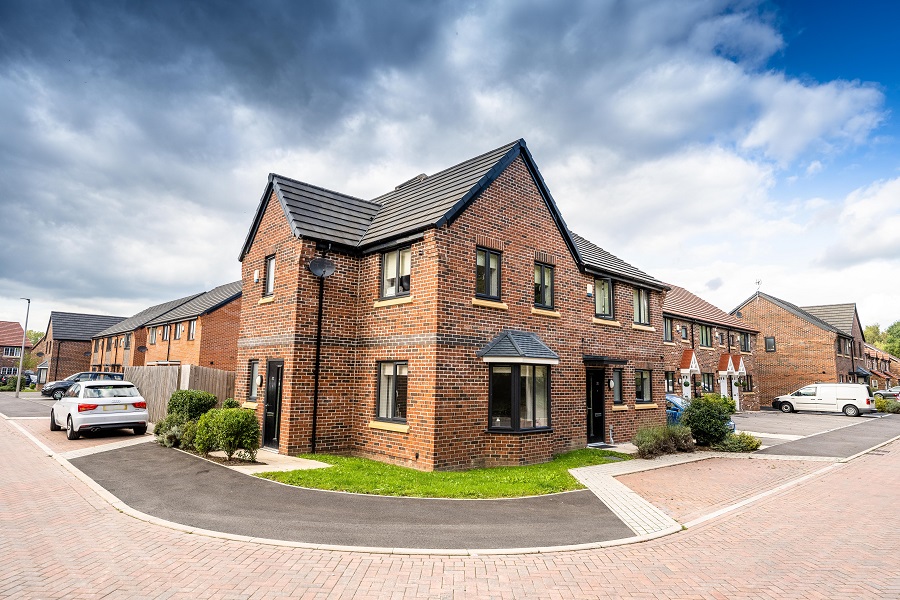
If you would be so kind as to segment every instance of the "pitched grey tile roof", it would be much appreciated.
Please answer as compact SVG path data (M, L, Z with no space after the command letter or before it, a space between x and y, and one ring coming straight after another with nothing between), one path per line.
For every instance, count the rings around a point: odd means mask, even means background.
M727 313L703 299L681 287L670 284L670 291L666 294L663 305L663 313L683 317L717 325L735 328L744 331L759 331L736 317Z
M519 358L551 360L558 360L559 356L541 341L539 337L534 333L515 330L506 330L497 335L484 347L475 353L478 357Z
M750 302L753 298L758 297L765 299L770 302L795 315L824 330L843 335L842 331L796 305L767 294L758 291L731 311L731 314L735 314L745 305Z
M361 244L371 244L403 232L418 230L434 225L462 201L480 191L478 185L482 180L486 183L493 170L510 151L521 143L516 141L429 176L419 176L399 186L392 191L373 200L382 206L362 240Z
M77 340L84 341L91 340L98 332L108 328L122 321L126 317L104 315L73 313L52 311L50 318L52 328L53 340Z
M164 314L202 294L202 292L149 307L130 317L125 319L114 325L94 335L94 338L100 338L130 332L143 326L150 321Z
M852 331L853 323L856 317L856 307L855 303L847 303L843 304L823 305L801 307L803 310L840 330L845 334L852 337Z
M242 292L242 280L234 282L217 287L207 292L198 295L189 301L146 323L149 326L171 323L198 317L214 310L241 296Z
M608 252L586 239L570 231L571 236L585 265L611 275L620 277L624 279L662 289L667 289L667 285Z

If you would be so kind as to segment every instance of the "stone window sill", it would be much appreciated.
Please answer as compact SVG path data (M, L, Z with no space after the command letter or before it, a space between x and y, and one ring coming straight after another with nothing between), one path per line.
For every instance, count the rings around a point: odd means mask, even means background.
M614 412L623 411L627 411L629 406L625 405L613 405L612 410Z
M551 310L542 309L534 307L531 307L531 314L555 318L561 318L561 313L557 311Z
M700 345L699 344L698 349L710 349L710 350L714 349L712 346Z
M374 301L373 307L376 308L405 304L411 303L413 299L412 295L399 297L379 300Z
M635 410L652 409L658 408L658 405L655 403L636 403L635 406Z
M241 408L248 409L256 409L258 405L258 403L254 401L246 401L242 403Z
M655 327L633 323L632 325L632 329L641 331L654 332L656 331Z
M664 341L663 344L669 346L675 346L676 344L677 343L673 342Z
M500 434L523 435L542 433L552 433L554 429L547 427L540 428L536 428L516 430L508 429L495 429L489 428L484 431L489 434Z
M406 424L373 420L368 423L368 427L374 429L396 432L403 433L408 433L410 426Z
M508 310L508 304L498 301L478 298L472 298L471 302L473 306L476 306L501 310Z
M257 304L260 305L268 304L274 302L274 296L265 296L267 297L260 298Z
M601 325L613 327L621 327L621 323L619 321L595 317L591 319L593 324Z

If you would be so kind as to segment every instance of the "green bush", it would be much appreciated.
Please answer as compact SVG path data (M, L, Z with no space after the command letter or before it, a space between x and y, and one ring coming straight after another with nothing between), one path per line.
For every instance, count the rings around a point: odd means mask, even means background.
M205 456L211 452L219 449L218 440L218 415L222 409L212 409L203 414L198 421L193 442L194 449Z
M181 428L181 433L180 446L182 449L190 451L194 450L194 439L196 435L197 427L197 421L186 421Z
M726 452L751 452L757 450L761 445L761 440L746 432L742 432L738 434L734 434L729 432L723 441L713 445L714 450Z
M228 398L223 402L222 407L223 409L236 408L240 408L240 403L232 398Z
M693 399L685 409L681 422L689 427L697 444L705 446L715 444L723 441L729 432L727 422L735 410L735 404L733 400L714 394L707 394L701 397Z
M155 424L154 431L158 443L167 447L178 447L180 442L183 431L182 427L186 421L181 414L177 414L170 414Z
M638 430L632 442L638 449L638 457L649 459L665 454L683 451L689 452L695 450L690 428L682 425L648 427Z
M882 397L875 397L875 407L878 412L887 412L886 407L888 400Z
M884 408L884 412L889 413L896 414L900 414L900 403L896 400L886 400Z
M226 454L229 461L238 449L242 449L249 460L255 461L257 451L259 447L260 431L258 421L254 412L236 408L230 408L221 410L219 417L219 446Z
M217 402L216 395L199 390L178 390L171 395L167 408L167 414L178 414L182 416L184 421L198 420L205 413L214 408Z

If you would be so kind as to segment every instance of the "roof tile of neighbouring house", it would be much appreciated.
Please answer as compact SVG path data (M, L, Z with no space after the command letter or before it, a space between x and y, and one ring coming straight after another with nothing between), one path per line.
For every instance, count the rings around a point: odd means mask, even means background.
M63 340L84 341L91 340L98 332L108 328L122 321L126 317L104 315L73 313L52 311L50 321L52 328L52 337L56 340Z
M685 349L683 352L680 364L680 369L685 370L690 369L694 353L693 349Z
M737 365L733 365L732 359L731 355L726 353L721 355L718 366L718 371L722 372L723 371L729 371L729 364L732 364L735 370Z
M491 357L541 359L559 360L559 355L552 350L534 333L515 330L506 330L497 335L485 346L475 354L480 357Z
M614 276L618 276L630 281L649 285L656 288L665 289L667 285L610 253L583 237L570 231L571 236L584 263L588 266Z
M764 299L808 322L824 330L839 334L844 335L842 331L796 305L767 294L758 291L739 305L730 313L734 314L756 297Z
M150 321L162 315L202 294L202 292L149 307L130 317L96 334L94 337L99 338L130 332L143 326Z
M147 326L171 323L198 317L210 312L241 296L242 292L242 280L234 282L217 287L207 292L198 295L189 301L158 317L146 323Z
M712 324L753 332L759 332L743 321L734 316L729 314L696 295L679 286L669 284L671 289L666 295L663 305L663 313Z
M24 331L22 327L18 322L4 321L0 321L0 346L5 347L21 347L24 335ZM32 347L31 341L25 338L25 348L28 349Z
M844 304L822 305L801 307L803 310L838 329L848 336L852 336L852 329L856 314L856 303L846 303Z

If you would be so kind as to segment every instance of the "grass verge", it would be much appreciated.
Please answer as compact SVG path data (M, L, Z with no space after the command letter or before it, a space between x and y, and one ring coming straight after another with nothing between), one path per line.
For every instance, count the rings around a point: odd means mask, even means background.
M559 455L547 463L524 466L487 468L450 472L424 472L361 458L319 454L313 455L307 454L300 457L328 463L332 467L320 469L262 473L258 476L291 485L318 489L390 496L481 499L486 498L506 498L548 494L579 489L584 487L568 473L568 469L630 459L628 455L603 450L581 449Z

